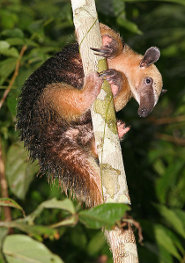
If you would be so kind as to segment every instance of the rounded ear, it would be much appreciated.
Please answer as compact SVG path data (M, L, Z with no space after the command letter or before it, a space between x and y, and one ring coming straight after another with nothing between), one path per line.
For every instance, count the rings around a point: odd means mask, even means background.
M156 47L149 47L151 48L147 49L145 53L143 58L142 59L140 63L140 67L147 67L154 63L159 59L160 55L160 50Z

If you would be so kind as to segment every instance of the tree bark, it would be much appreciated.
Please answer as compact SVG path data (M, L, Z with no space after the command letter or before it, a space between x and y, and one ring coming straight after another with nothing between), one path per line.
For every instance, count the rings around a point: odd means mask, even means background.
M130 204L130 200L128 190L124 168L121 148L118 135L112 92L108 83L105 80L100 93L93 105L91 111L95 139L100 165L101 177L103 196L104 202L116 202ZM94 55L94 52L89 48L99 48L102 46L102 42L97 14L94 0L71 0L73 12L73 16L75 28L85 75L93 71L101 71L107 69L106 59ZM128 230L122 230L117 227L113 230L109 231L105 230L105 234L109 243L113 254L114 263L138 263L137 249L134 235L132 229L128 227Z

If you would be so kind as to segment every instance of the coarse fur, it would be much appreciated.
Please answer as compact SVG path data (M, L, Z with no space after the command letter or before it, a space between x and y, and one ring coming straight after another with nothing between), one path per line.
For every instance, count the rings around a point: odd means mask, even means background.
M79 57L77 44L73 44L68 46L47 61L29 77L25 83L20 96L17 113L17 128L20 132L21 140L23 140L26 148L29 150L31 159L38 159L42 173L57 177L61 180L64 190L70 189L74 192L75 196L88 204L94 204L100 202L101 193L99 193L96 183L91 178L89 174L94 178L98 172L98 166L90 153L91 151L89 142L93 140L92 126L90 112L88 111L76 121L68 121L48 102L51 98L45 98L45 92L48 93L48 87L55 83L55 87L59 83L59 91L61 83L68 83L68 85L75 86L79 91L83 86L83 79L84 75L81 61ZM94 201L90 200L94 196ZM94 164L95 168L91 166Z
M29 150L31 159L34 160L38 159L41 168L41 172L51 177L58 177L65 192L69 189L80 200L84 202L89 206L93 206L102 203L102 198L101 181L99 168L94 141L90 108L100 91L102 80L97 73L92 73L84 78L82 63L79 53L79 48L77 43L67 46L53 57L49 59L28 78L23 87L19 99L17 114L17 128L20 133L20 139L24 141L25 147ZM143 118L150 113L157 101L162 87L162 80L158 71L154 65L149 65L148 58L151 52L144 57L134 52L126 45L122 46L122 41L119 35L105 25L101 25L101 30L103 45L101 50L96 49L96 51L104 55L108 60L109 70L103 74L110 83L113 92L116 111L121 110L127 103L130 98L134 96L140 105L138 112ZM152 80L151 85L145 84L145 80L148 75ZM151 63L157 60L153 59Z

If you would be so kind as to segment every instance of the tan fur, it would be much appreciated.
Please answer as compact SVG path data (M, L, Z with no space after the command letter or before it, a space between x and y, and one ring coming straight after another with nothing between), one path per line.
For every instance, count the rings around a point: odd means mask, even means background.
M55 83L49 84L45 90L44 89L43 95L42 95L44 99L50 106L53 109L62 117L67 121L73 121L75 120L82 115L89 109L93 102L96 98L100 91L102 80L98 76L96 73L91 73L85 78L85 82L83 87L84 88L80 90L76 89L72 86L65 83Z
M163 84L161 75L157 68L154 64L151 65L147 68L141 68L140 66L140 62L143 57L143 56L138 54L132 50L129 46L125 45L124 46L122 53L116 57L111 59L108 59L108 67L116 69L116 70L124 73L127 79L126 88L127 92L125 92L125 97L124 95L125 100L124 104L125 106L130 98L131 97L135 97L139 104L139 99L136 94L139 94L139 90L142 89L141 80L142 82L143 78L148 76L152 77L155 81L153 84L154 92L155 90L156 103L159 96L161 92ZM117 108L121 108L120 102L117 103L120 104L115 107ZM125 90L125 86L123 86L122 89ZM130 97L130 93L131 91L131 95Z
M118 95L115 97L114 98L115 109L117 112L124 108L132 96L129 84L127 79L125 75L122 72L123 80L123 85Z
M102 36L104 35L108 35L112 37L116 42L117 46L117 54L115 55L119 55L122 51L123 49L123 45L122 40L119 34L114 31L107 26L103 24L100 24L100 31Z

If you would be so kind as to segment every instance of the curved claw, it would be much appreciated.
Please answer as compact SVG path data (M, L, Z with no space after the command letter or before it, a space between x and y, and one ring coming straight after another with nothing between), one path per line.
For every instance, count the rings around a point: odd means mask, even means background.
M112 69L109 69L105 70L99 73L99 76L103 77L107 77L105 78L109 81L112 81L117 84L117 82L119 82L123 80L122 75L119 71Z
M112 52L112 49L107 47L102 48L98 49L100 48L89 48L92 50L96 52L99 52L94 54L96 55L101 56L102 56L107 58L111 56Z
M123 78L121 72L117 71L113 69L109 69L105 70L99 73L99 76L102 78L107 80L111 86L112 92L114 97L117 96L120 91L123 84Z

